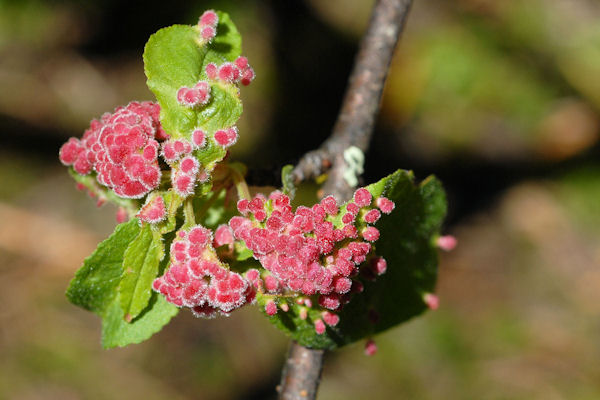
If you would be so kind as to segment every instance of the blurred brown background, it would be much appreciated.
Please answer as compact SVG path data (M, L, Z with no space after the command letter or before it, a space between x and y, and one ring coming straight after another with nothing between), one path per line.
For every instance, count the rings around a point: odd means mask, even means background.
M367 158L365 181L370 182L398 168L413 169L419 179L433 172L445 183L451 207L445 231L458 236L459 248L441 258L439 285L441 308L377 337L379 353L370 359L362 354L362 342L328 355L319 399L600 399L600 119L600 3L592 0L416 0L390 73L373 144ZM197 320L184 311L160 333L143 344L107 351L100 350L100 319L67 303L63 292L82 259L115 227L114 207L96 208L93 201L77 190L57 158L58 147L70 136L80 136L93 118L131 100L153 99L145 84L141 54L149 34L173 23L194 23L203 9L218 8L230 13L244 37L244 50L259 76L243 93L245 111L240 124L241 139L232 156L264 171L274 171L321 144L333 125L359 38L367 23L372 0L238 1L66 1L0 0L0 399L273 399L288 341L252 308L212 321Z

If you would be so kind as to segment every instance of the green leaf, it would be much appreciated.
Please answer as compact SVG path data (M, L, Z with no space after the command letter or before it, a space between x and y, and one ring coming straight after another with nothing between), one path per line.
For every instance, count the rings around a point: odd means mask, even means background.
M161 106L161 122L165 130L175 138L184 137L189 139L193 130L200 128L211 134L220 129L229 127L235 124L241 115L242 107L237 86L211 82L211 100L207 105L199 109L184 107L177 102L176 95L178 89L184 86L191 87L201 80L206 79L205 66L212 61L218 65L226 61L234 61L241 53L241 38L235 26L227 14L219 12L219 24L217 28L217 35L209 45L201 46L197 42L199 35L197 27L177 25L162 29L151 36L145 47L144 56L145 72L148 79L147 84L156 97ZM225 150L209 142L209 147L200 151L221 158L225 155Z
M298 315L300 307L293 302L289 303L290 309L287 313L281 312L270 318L271 322L302 345L307 347L331 349L345 345L370 336L406 321L411 318L424 312L427 308L423 300L423 295L434 290L437 273L437 252L434 238L438 236L441 225L446 212L446 201L443 189L439 181L434 177L429 177L419 185L414 185L412 173L404 171L397 172L367 187L374 197L385 196L396 202L395 210L388 216L384 215L376 225L381 234L376 244L375 253L386 258L388 265L387 272L374 282L364 280L365 288L363 293L354 296L340 314L340 323L335 328L328 327L326 333L321 335L316 334L313 323L315 319L320 318L319 311L311 309L307 320L300 319ZM377 322L372 322L368 315L378 314ZM258 303L264 305L265 300L258 296Z
M148 238L145 229L140 229L138 219L132 219L131 221L118 225L113 234L99 245L92 255L85 260L83 266L77 272L70 284L66 294L69 300L73 303L97 314L103 318L102 339L104 347L124 346L130 343L138 343L146 339L159 330L178 312L178 308L166 302L163 297L154 293L150 294L145 306L137 306L142 308L137 316L129 323L124 320L125 316L118 290L123 274L123 263L127 252L131 252L130 259L133 255L133 248L141 246L142 238ZM151 232L153 243L155 233ZM162 253L162 244L159 245Z
M123 263L123 271L121 280L118 289L121 307L126 321L129 322L140 314L148 304L152 291L151 285L158 273L160 260L164 257L164 253L161 235L152 229L150 224L144 224L139 234L130 244L124 254Z
M116 294L116 289L121 279L123 257L128 246L136 237L141 229L136 218L131 221L118 225L111 236L99 244L94 253L84 260L84 264L76 273L67 290L66 295L72 303L101 315L111 302Z
M118 298L110 305L103 318L102 329L102 344L104 348L121 347L131 344L137 344L147 339L155 333L159 331L178 313L179 309L172 304L167 302L163 296L153 292L148 307L135 319L130 324L124 320L124 314Z

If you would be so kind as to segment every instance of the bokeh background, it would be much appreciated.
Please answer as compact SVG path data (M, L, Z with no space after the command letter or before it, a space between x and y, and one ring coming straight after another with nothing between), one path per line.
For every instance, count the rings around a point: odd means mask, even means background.
M390 72L371 150L367 155L365 182L372 181L398 168L413 169L420 180L432 172L443 179L451 205L444 231L458 237L458 249L441 255L438 291L441 308L376 337L380 352L374 357L364 356L361 342L328 355L319 399L600 399L600 4L593 0L416 0ZM70 136L80 136L93 118L131 100L149 100L141 57L144 43L152 32L173 23L193 23L205 8L229 11L243 35L245 52L259 76L242 94L246 109L240 123L241 138L232 155L267 175L321 144L334 123L358 43L368 19L373 0L118 1L114 0L80 1L0 0L0 399L273 399L288 341L253 308L237 312L230 317L204 322L183 311L161 332L143 344L108 351L100 350L100 319L66 302L63 292L80 263L115 226L115 209L108 205L97 210L93 200L77 190L57 158L58 147Z

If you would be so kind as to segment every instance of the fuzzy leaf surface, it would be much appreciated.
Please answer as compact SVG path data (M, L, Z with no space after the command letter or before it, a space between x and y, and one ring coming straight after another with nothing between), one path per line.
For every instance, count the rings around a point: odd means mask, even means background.
M152 229L150 224L144 224L138 235L130 244L124 253L122 277L118 289L121 307L124 314L124 318L128 322L137 317L148 304L152 291L151 286L159 271L159 264L164 255L163 246L160 234Z
M423 294L433 291L437 275L437 250L435 244L446 210L446 201L445 194L440 182L432 176L415 186L412 173L400 170L395 173L367 187L374 198L384 196L394 201L396 205L395 210L389 215L383 215L376 225L381 234L375 246L375 254L382 256L387 260L387 272L379 277L375 282L364 280L365 289L363 293L354 295L351 300L340 313L340 323L335 327L328 327L325 333L320 335L315 332L313 321L320 317L318 310L311 310L307 320L299 319L299 306L290 303L290 312L280 312L269 318L272 323L303 346L314 348L333 349L368 337L404 322L428 309L423 300ZM368 316L374 312L378 315L377 322L373 323ZM258 295L257 301L264 306L264 300ZM313 303L318 299L314 295Z
M121 347L131 344L137 344L147 339L159 331L178 313L179 309L172 304L167 302L165 297L152 292L148 306L138 316L129 323L125 321L125 317L118 298L110 305L103 316L102 327L102 345L104 348Z
M124 254L129 245L139 234L140 229L137 219L133 219L128 222L118 225L111 236L99 244L97 248L84 262L83 266L77 271L66 292L68 299L74 304L100 315L106 310L113 300L116 294L116 289L121 279Z

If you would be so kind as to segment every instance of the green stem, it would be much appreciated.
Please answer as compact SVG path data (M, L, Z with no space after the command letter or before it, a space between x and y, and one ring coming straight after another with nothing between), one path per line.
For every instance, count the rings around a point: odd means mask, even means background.
M195 214L193 204L193 197L189 197L185 200L184 205L184 216L185 220L184 225L186 227L192 226L196 224L195 219Z
M243 175L237 170L232 168L232 177L234 181L234 184L238 193L238 199L244 199L251 200L251 197L249 189Z

